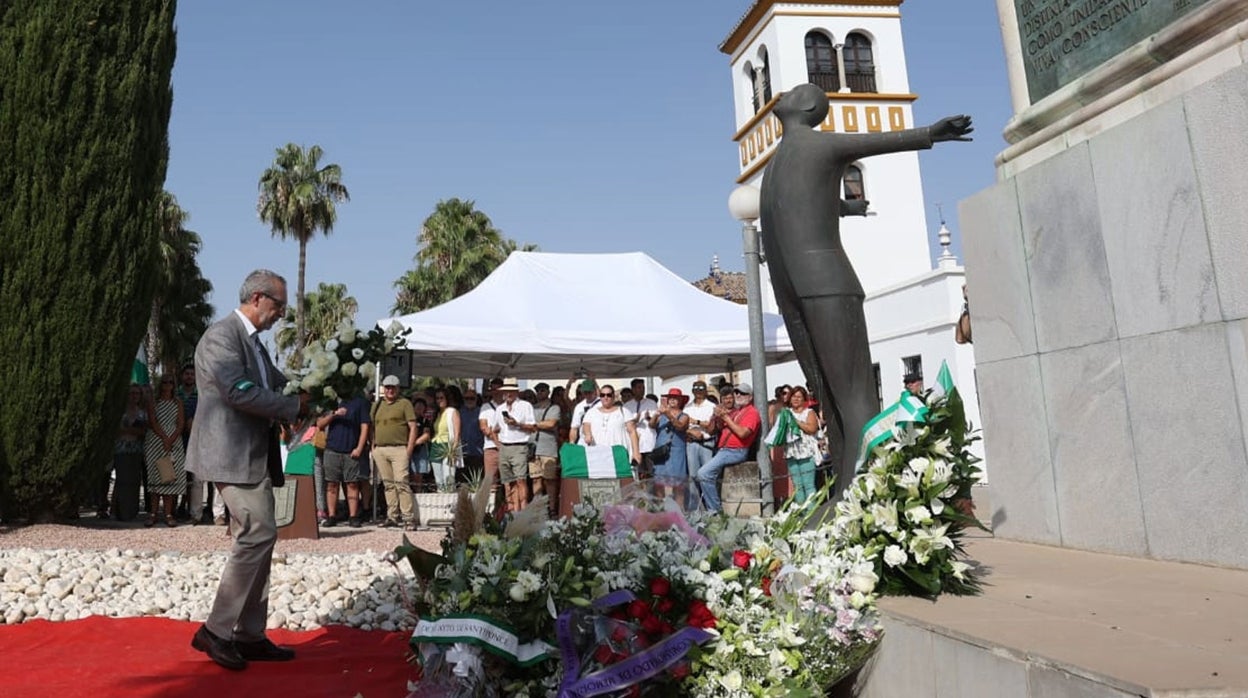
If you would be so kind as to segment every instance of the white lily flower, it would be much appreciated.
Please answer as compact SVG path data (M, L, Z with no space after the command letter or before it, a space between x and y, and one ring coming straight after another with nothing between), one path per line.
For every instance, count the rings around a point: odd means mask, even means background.
M362 348L356 347L351 350L351 355L356 361L360 361L364 358L365 352Z
M895 567L906 563L908 559L906 552L899 545L888 545L884 552L883 558L886 564L891 567Z

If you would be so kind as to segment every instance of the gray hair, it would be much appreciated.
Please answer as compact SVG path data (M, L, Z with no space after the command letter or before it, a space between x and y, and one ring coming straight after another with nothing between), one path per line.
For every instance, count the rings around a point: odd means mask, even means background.
M273 293L276 283L286 286L286 280L275 272L265 269L257 269L249 274L244 281L239 294L240 304L246 304L252 296L258 293L262 294Z

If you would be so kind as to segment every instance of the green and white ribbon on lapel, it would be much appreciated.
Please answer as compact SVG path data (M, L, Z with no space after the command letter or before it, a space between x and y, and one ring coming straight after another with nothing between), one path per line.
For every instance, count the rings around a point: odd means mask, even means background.
M556 647L539 640L523 643L510 626L487 617L473 614L452 614L438 618L421 619L414 630L409 643L416 648L423 644L440 645L452 645L458 643L474 645L516 664L527 667L553 657Z

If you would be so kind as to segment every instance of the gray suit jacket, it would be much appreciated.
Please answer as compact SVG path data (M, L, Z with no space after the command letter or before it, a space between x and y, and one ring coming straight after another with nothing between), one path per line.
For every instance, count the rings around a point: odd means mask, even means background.
M256 356L245 325L234 311L228 316L211 326L198 343L195 355L195 367L199 396L195 427L191 432L185 468L202 481L237 484L257 484L264 481L274 420L292 421L297 418L300 404L297 396L285 396L280 391L286 381L279 371L262 363ZM268 383L273 389L265 389L261 377L263 371L268 371Z

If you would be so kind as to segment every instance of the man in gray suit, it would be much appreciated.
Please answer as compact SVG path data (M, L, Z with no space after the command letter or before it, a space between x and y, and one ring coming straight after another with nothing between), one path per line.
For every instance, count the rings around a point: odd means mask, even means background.
M245 669L248 661L286 661L294 658L294 650L277 646L265 636L272 551L276 541L273 483L270 475L271 460L276 455L277 422L294 420L307 411L306 392L297 396L281 394L286 380L273 364L259 337L284 314L287 299L286 280L268 269L253 271L245 280L240 291L240 307L210 327L199 342L195 354L196 384L200 388L196 424L189 442L187 469L199 481L215 482L220 496L229 508L231 531L235 540L221 578L213 607L204 625L196 632L191 645L227 669ZM280 478L280 461L271 477Z

